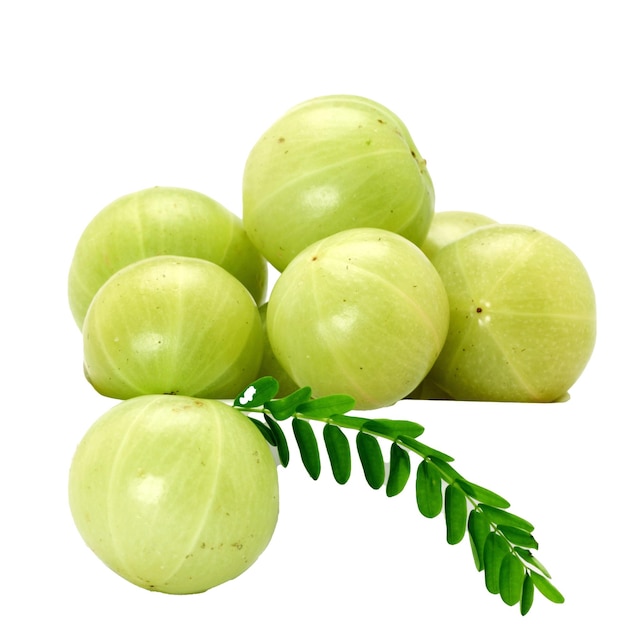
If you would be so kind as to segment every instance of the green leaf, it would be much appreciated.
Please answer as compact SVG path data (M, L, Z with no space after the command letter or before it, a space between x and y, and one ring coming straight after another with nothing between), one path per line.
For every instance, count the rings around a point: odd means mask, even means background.
M265 408L269 410L275 419L281 421L287 419L293 415L299 405L309 400L311 395L311 387L303 387L296 390L284 398L275 399L265 403Z
M498 529L509 541L515 545L528 548L538 548L538 544L532 535L528 532L517 528L504 525L498 525Z
M484 560L485 584L489 592L493 594L499 594L500 590L499 584L501 564L504 558L510 551L506 540L500 535L494 531L490 532L485 541L483 558Z
M369 420L366 418L355 416L351 416L339 414L335 414L328 418L328 423L344 428L348 428L354 430L361 430Z
M520 609L522 615L526 615L530 610L532 606L534 598L534 585L531 578L530 574L526 573L524 580L522 591L522 595Z
M276 447L277 443L272 430L264 423L255 418L248 416L248 417L255 425L259 430L266 440L270 445Z
M479 502L498 508L508 508L510 505L507 500L492 491L489 490L474 483L461 479L459 482L459 486L471 497Z
M520 517L513 514L507 511L487 505L483 503L479 507L485 514L491 522L497 525L500 524L513 527L530 532L534 531L534 526L529 522Z
M546 578L552 578L547 570L543 565L530 551L524 548L520 547L515 547L514 550L522 559L545 575Z
M403 420L379 419L369 419L362 429L367 432L381 435L391 439L397 439L400 435L414 439L419 436L425 431L424 427L414 422Z
M342 414L347 413L353 410L355 405L355 400L351 396L342 394L336 394L318 398L304 402L297 406L296 411L306 417L319 418L327 418L337 414Z
M454 483L448 485L445 491L445 517L447 532L447 542L451 545L457 544L461 542L465 534L467 515L467 501L465 493Z
M510 552L504 556L501 564L499 576L499 592L502 599L508 606L513 606L521 600L525 574L525 569L522 563L514 553Z
M349 442L346 436L339 427L332 424L325 424L323 431L323 436L330 462L333 475L336 481L340 484L345 484L349 479L351 472L351 455Z
M386 496L392 497L400 493L404 488L410 476L411 467L410 466L410 459L408 453L402 448L395 443L392 443L390 451L390 466L386 489Z
M270 376L266 376L258 379L252 383L242 392L236 397L233 404L235 407L248 408L253 408L262 406L276 395L279 389L279 384L277 380Z
M269 416L265 415L266 422L271 431L276 442L276 446L280 462L283 467L287 467L290 457L290 455L287 441L282 430L276 421Z
M432 463L439 471L442 477L447 483L451 483L455 481L464 481L463 477L451 466L449 462L436 456L429 456L429 459Z
M547 599L555 603L564 603L564 597L549 580L540 574L539 574L531 570L529 572L534 585Z
M434 518L441 512L443 505L442 486L441 475L437 468L433 464L432 460L424 459L418 466L416 480L416 495L418 508L422 515L428 518Z
M486 539L491 531L491 527L489 521L484 513L474 508L469 514L468 523L468 529L472 551L476 567L478 571L483 571L484 567L484 548Z
M366 480L372 489L378 489L384 484L385 476L385 469L383 455L379 444L375 437L360 431L356 437L356 442L358 454L363 468Z
M405 435L399 435L396 440L401 443L406 447L417 453L424 458L428 457L434 459L436 458L444 462L451 462L455 459L446 454L428 446Z
M300 453L303 464L311 477L315 480L319 477L321 470L321 461L316 436L309 422L305 420L294 418L292 422L292 426L294 434Z

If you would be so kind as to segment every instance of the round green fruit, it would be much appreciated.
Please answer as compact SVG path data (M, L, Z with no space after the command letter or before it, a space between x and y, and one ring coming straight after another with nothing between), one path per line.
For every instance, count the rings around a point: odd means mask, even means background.
M68 292L70 307L77 324L81 327L88 307L98 288L115 272L136 261L156 255L175 255L201 258L219 264L241 281L258 303L264 301L267 285L267 263L249 240L240 218L209 197L191 190L168 187L154 187L123 196L102 209L85 228L76 246L69 273Z
M434 214L428 233L424 241L420 246L426 255L431 259L439 249L463 235L479 227L496 223L496 221L484 215L477 213L465 211L442 211Z
M433 383L457 400L552 402L564 397L584 369L592 353L596 335L596 312L594 291L589 276L581 262L567 246L547 234L526 226L496 224L480 227L442 248L433 258L433 263L442 279L448 293L450 308L450 327L445 345L429 375Z
M276 464L264 438L248 418L235 409L218 401L176 396L155 395L133 398L114 406L92 425L78 446L72 461L69 476L69 504L77 529L88 546L113 571L136 585L151 590L175 594L198 593L237 577L251 566L269 544L277 522L279 498Z
M313 397L339 393L355 397L357 409L370 409L391 405L411 392L422 380L434 362L444 343L448 326L448 300L442 281L431 263L419 248L402 236L381 229L359 228L337 233L313 244L297 255L279 277L270 296L267 312L267 333L275 356L297 386L311 386Z
M425 162L420 155L404 123L390 110L378 103L362 97L347 95L334 95L311 99L294 107L272 125L253 147L246 162L243 181L243 222L250 239L270 263L280 271L305 247L331 234L355 227L377 227L402 234L418 245L426 235L434 210L434 190Z
M267 332L267 308L268 304L266 301L259 309L264 332L264 348L262 361L258 373L258 377L269 376L273 377L279 383L279 389L277 397L284 397L297 390L298 386L292 380L276 357L271 346Z
M263 331L257 306L250 294L240 282L224 269L211 262L195 258L163 255L142 260L125 267L109 278L96 294L86 314L83 331L84 367L86 377L100 394L125 400L133 396L161 393L218 398L232 398L256 377L263 351Z

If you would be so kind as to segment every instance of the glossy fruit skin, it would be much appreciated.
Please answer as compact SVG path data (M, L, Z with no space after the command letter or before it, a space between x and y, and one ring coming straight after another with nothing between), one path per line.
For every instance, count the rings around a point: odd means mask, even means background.
M151 590L175 594L199 593L236 577L251 566L268 545L277 522L279 501L276 463L263 437L249 419L235 409L218 401L176 396L155 395L133 398L114 406L92 425L78 446L72 461L69 476L69 504L77 528L86 543L109 568L136 585Z
M549 235L528 226L495 224L478 228L441 249L432 259L446 287L450 304L450 327L446 343L429 376L436 385L457 400L552 402L562 398L581 374L592 354L596 335L596 311L594 291L588 274L582 263L568 247Z
M486 225L495 224L496 221L485 215L478 213L466 211L441 211L434 214L427 236L420 246L424 253L431 259L439 249L455 240L474 229Z
M434 210L434 189L424 160L420 155L404 123L391 111L377 102L354 95L331 95L308 100L294 107L272 125L253 147L246 162L243 181L243 222L250 239L272 265L280 271L305 247L331 234L356 227L377 227L400 233L419 245L426 235Z
M155 255L171 255L195 257L207 260L222 266L244 284L258 303L264 301L267 288L267 263L249 240L241 219L211 198L196 191L172 187L153 187L128 194L117 199L99 212L86 227L78 241L71 264L68 279L68 295L71 310L77 324L81 328L88 307L98 288L115 272L136 261Z
M289 375L300 386L310 386L314 397L337 393L355 397L357 409L370 409L391 405L411 392L425 376L443 347L448 326L448 307L447 296L439 275L419 248L401 236L381 229L361 228L334 234L308 247L295 258L279 277L270 296L267 312L267 331L274 353Z
M124 268L109 278L96 294L85 317L83 332L84 370L87 378L96 390L103 395L124 400L139 395L162 393L214 398L232 398L255 379L261 361L263 348L263 331L256 303L242 284L224 269L211 262L195 258L162 255L139 261Z

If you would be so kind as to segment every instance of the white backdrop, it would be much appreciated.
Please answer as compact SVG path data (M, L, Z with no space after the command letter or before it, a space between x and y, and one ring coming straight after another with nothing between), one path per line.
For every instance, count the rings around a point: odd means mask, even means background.
M357 466L347 486L334 485L326 466L318 483L308 479L297 456L281 474L281 515L273 541L257 563L239 578L199 596L175 597L143 591L113 574L87 549L75 529L67 505L67 473L75 446L93 421L116 402L98 395L82 377L81 339L67 306L66 280L75 243L91 217L120 195L155 185L173 185L202 191L240 215L242 171L248 152L264 130L288 108L312 96L349 92L378 100L404 119L434 178L438 210L483 211L498 221L524 223L548 232L572 248L587 267L595 285L598 305L598 341L593 357L566 404L549 406L419 402L397 404L383 415L417 420L427 428L422 440L455 456L458 471L509 498L513 511L535 523L540 557L567 601L559 607L537 596L528 623L623 623L624 551L618 507L623 491L623 357L626 347L621 327L624 272L623 218L625 157L624 22L619 1L382 2L222 2L86 2L7 1L0 7L0 230L3 405L0 444L1 513L0 623L18 625L60 619L65 624L284 623L444 623L479 614L482 624L519 624L519 613L488 593L474 568L467 540L455 547L446 545L444 519L427 520L419 515L411 488L392 500L367 488Z

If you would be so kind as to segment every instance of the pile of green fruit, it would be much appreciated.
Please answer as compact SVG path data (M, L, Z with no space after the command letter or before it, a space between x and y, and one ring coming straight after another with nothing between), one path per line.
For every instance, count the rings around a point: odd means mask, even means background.
M519 402L553 402L564 398L585 367L594 348L596 321L594 292L586 270L572 251L556 239L529 226L501 224L487 216L461 211L435 213L433 185L424 162L403 122L383 105L357 96L327 96L296 105L269 128L250 151L243 175L243 211L241 219L206 195L186 189L155 187L120 197L95 215L78 241L69 275L69 307L83 335L85 376L98 393L123 401L94 423L78 447L70 472L70 505L78 529L88 545L112 569L141 587L172 593L198 593L239 575L254 562L271 540L278 514L277 468L268 443L277 447L285 466L287 449L277 422L291 416L303 460L313 478L320 458L306 420L325 420L325 441L338 482L347 480L341 427L359 429L359 455L370 484L378 489L376 450L369 439L379 435L392 441L388 492L399 493L408 479L407 449L423 456L418 483L455 486L465 502L454 527L469 526L466 499L474 508L474 529L478 512L490 519L487 531L500 537L498 524L529 534L528 523L513 515L501 523L506 502L465 480L448 465L452 458L417 443L418 425L349 417L348 412L389 406L405 398ZM503 591L493 582L506 562L506 602L529 610L534 586L555 602L561 599L523 543L509 542L488 568L493 593ZM487 534L470 530L479 568L487 571L484 555ZM279 272L268 298L269 263ZM266 424L248 417L246 409L263 412ZM436 495L423 509L437 514Z

